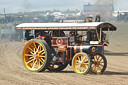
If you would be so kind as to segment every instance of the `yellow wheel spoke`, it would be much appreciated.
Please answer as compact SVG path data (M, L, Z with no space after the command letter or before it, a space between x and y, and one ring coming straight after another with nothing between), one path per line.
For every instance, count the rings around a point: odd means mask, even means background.
M87 69L88 67L88 65L84 65L86 66Z
M38 51L38 55L40 53L41 49L41 45L39 45Z
M36 44L34 42L33 44L34 46L37 51L37 49Z
M75 60L78 62L79 62L79 60Z
M100 56L97 58L97 62L99 60Z
M101 65L103 67L105 66L101 64L98 65Z
M98 62L97 54L95 57Z
M43 50L44 52L44 49L42 50L38 53L42 53L43 52L44 54Z
M32 50L29 46L28 49L29 49L33 52L35 51L33 50Z
M99 67L101 66L98 66L100 70L103 70Z
M78 58L79 61L82 61L80 59L80 55Z
M41 57L45 58L45 56L38 56Z
M85 64L90 64L88 63L82 63Z
M36 51L34 47L34 49L34 54Z
M38 50L39 52L40 45L38 46Z
M89 69L88 68L88 65L87 64L85 70Z
M94 56L96 61L98 60L97 55Z
M25 56L34 56L31 54L25 54Z
M76 68L80 67L80 66L79 64Z
M88 60L87 58L84 62L88 61Z
M44 52L40 55L44 55L46 53Z
M80 72L80 66L79 64L79 69L78 69Z
M96 69L96 65L94 69L95 71Z
M89 60L87 58L85 61L82 62L85 63Z
M95 58L94 57L94 62L96 62Z
M30 52L33 56L34 53L30 51Z
M39 64L38 64L40 68L40 61L39 59L38 62Z
M39 69L39 64L37 59L36 58L37 66Z
M43 65L44 63L40 58L39 60Z
M40 59L44 62L46 61L42 58Z
M37 54L39 50L39 49L39 45L36 51Z
M99 62L103 60L102 57L99 61Z
M91 68L93 69L95 66L94 64Z
M36 60L33 60L32 67L34 65L34 61Z
M35 61L32 67L32 69L35 67L36 63L36 61Z
M97 61L95 55L94 58L94 62L96 62Z
M82 62L85 58L84 56L82 59Z
M78 65L80 64L78 63L74 63Z
M34 58L33 56L29 58L30 60Z
M29 60L26 64L29 64L31 62L35 60L36 59L31 59L33 60Z

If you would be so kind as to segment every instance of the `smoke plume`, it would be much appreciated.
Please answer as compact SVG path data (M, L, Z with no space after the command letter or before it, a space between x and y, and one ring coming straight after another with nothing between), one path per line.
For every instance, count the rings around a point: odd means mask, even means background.
M112 4L113 0L96 0L95 4L98 5L107 5Z
M23 5L23 10L26 11L30 11L31 7L32 9L32 4L28 1L30 0L23 0L22 7Z
M110 16L111 16L110 10L113 11L114 11L114 4L115 0L95 0L97 1L93 4L97 6L102 6L98 8L97 15L100 15L101 17L102 22L103 21L107 21L111 20L112 17L107 17ZM96 8L91 8L94 9Z

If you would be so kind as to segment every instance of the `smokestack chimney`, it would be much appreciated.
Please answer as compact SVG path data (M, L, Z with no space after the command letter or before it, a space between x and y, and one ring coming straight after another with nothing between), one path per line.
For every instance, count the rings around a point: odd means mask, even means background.
M5 24L7 19L6 16L5 7L4 10L5 22Z

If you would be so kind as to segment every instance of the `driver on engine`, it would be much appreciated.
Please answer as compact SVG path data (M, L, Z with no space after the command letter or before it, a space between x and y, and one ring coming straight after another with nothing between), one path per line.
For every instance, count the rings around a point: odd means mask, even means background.
M50 35L46 32L42 30L36 30L36 32L35 37L39 39L43 39L44 40L48 43L49 47L51 47L51 39Z

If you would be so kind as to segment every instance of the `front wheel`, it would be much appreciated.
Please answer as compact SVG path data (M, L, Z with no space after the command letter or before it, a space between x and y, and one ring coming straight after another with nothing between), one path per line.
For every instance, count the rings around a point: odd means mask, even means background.
M80 52L81 53L77 53L73 58L72 63L73 68L76 73L83 74L87 74L88 73L90 69L91 63L90 59L86 53Z
M91 60L92 62L91 68L91 72L96 74L100 74L104 72L107 66L107 60L103 54L97 53L96 53Z

